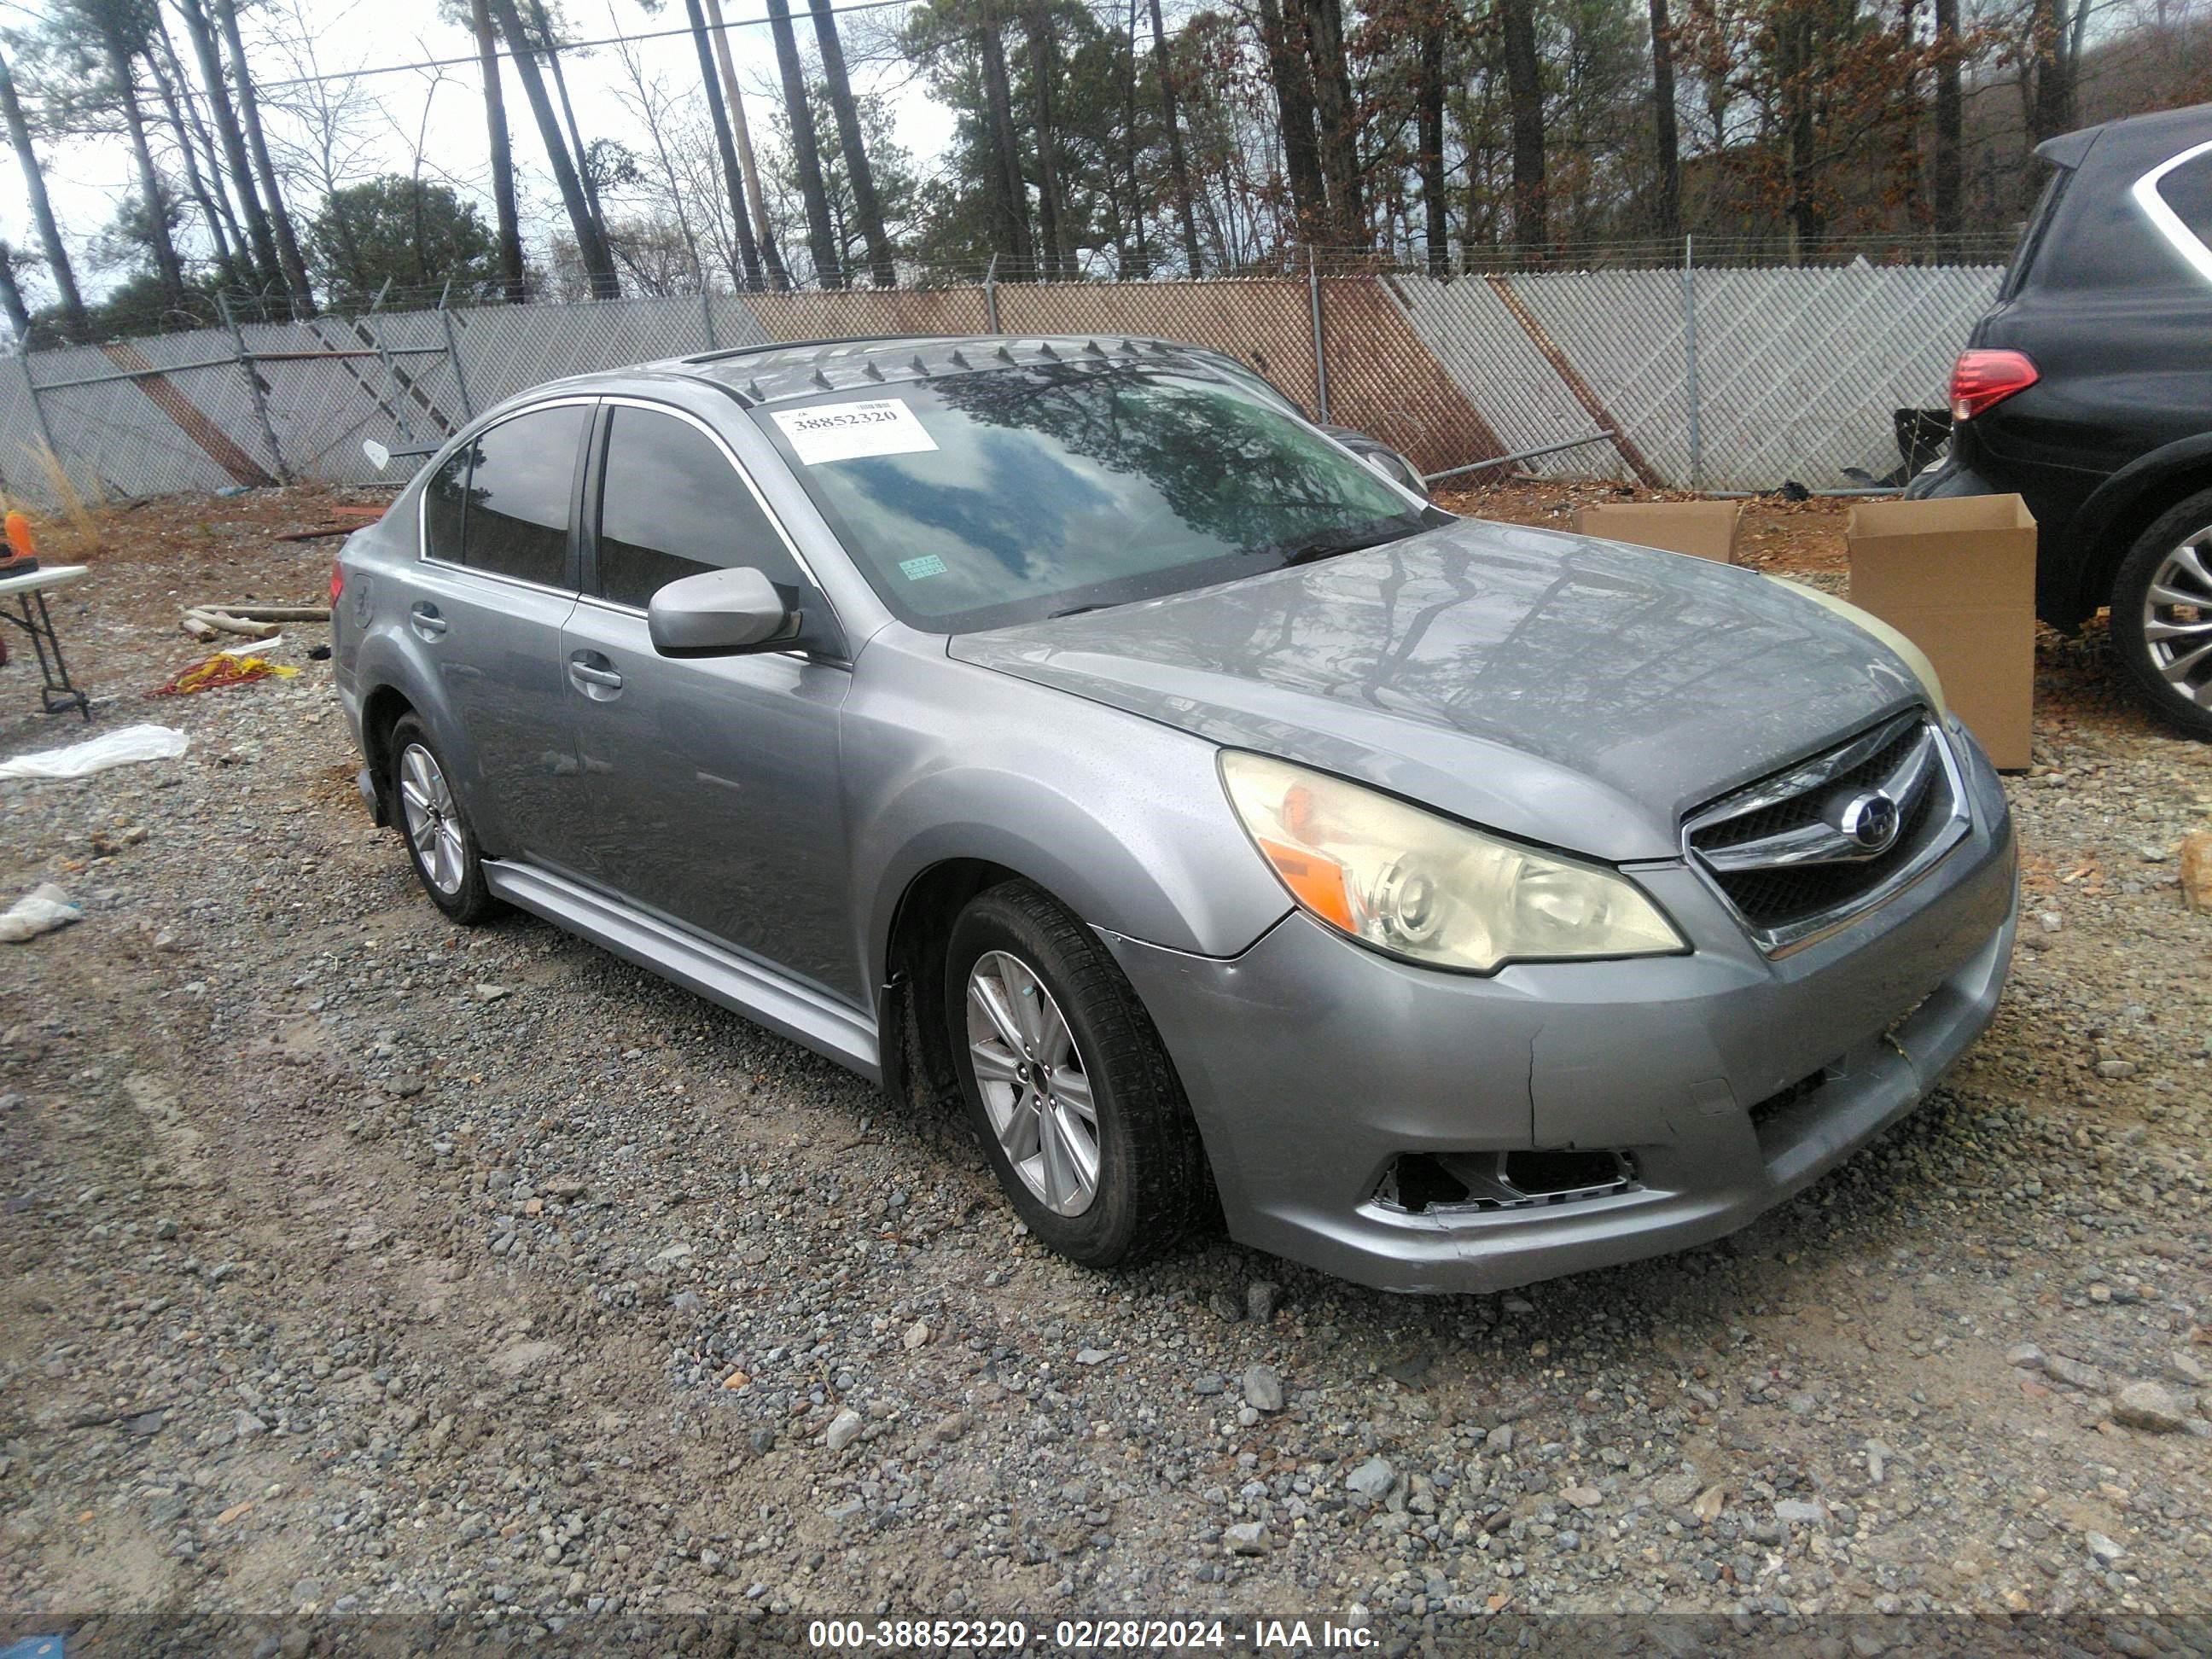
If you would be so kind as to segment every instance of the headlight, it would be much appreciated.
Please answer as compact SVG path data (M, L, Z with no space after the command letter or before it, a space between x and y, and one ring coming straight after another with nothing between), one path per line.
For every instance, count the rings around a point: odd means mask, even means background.
M1340 931L1382 951L1425 965L1486 973L1509 961L1669 954L1688 948L1669 921L1635 885L1613 871L1531 849L1486 834L1330 775L1246 751L1224 751L1220 764L1230 801L1257 847L1301 907Z

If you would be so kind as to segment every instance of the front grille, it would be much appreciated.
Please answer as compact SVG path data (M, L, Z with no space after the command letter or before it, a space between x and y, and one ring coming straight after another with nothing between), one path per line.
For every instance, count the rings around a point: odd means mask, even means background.
M1684 828L1686 851L1736 911L1763 949L1774 952L1796 945L1877 902L1930 865L1965 831L1964 807L1947 747L1937 727L1917 710L1864 731L1820 754L1724 796L1692 815ZM1893 833L1880 841L1878 825L1894 820Z

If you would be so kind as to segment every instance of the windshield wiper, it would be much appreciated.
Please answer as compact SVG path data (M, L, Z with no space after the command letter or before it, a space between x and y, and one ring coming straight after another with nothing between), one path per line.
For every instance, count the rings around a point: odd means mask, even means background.
M1405 537L1420 527L1418 523L1410 524L1395 520L1379 527L1371 524L1357 528L1327 532L1291 545L1281 554L1280 563L1284 566L1294 566L1361 550Z
M1061 618L1109 608L1112 602L1096 602L1073 605L1048 613L1047 620Z

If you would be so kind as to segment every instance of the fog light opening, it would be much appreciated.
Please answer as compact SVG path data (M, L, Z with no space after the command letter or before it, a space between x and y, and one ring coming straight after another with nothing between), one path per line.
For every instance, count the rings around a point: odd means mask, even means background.
M1503 1176L1510 1186L1531 1197L1547 1197L1614 1183L1623 1178L1624 1156L1611 1150L1545 1149L1506 1153L1503 1161Z
M1394 1160L1376 1188L1374 1202L1381 1207L1414 1216L1445 1212L1486 1212L1546 1206L1614 1195L1638 1185L1638 1170L1632 1153L1618 1149L1543 1149L1506 1152L1402 1154Z
M1406 1154L1395 1160L1385 1174L1376 1194L1378 1203L1416 1215L1439 1207L1465 1206L1472 1196L1468 1184L1453 1176L1437 1158L1426 1154Z

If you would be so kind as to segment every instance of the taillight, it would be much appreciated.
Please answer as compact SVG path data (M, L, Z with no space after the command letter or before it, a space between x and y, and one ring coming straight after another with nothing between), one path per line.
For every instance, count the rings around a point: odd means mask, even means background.
M2040 375L2031 360L2021 352L2006 349L1969 349L1960 353L1953 370L1949 386L1952 417L1955 421L1966 421L2036 383Z
M337 608L343 592L344 578L342 563L334 560L331 571L329 588L330 604L334 611Z

